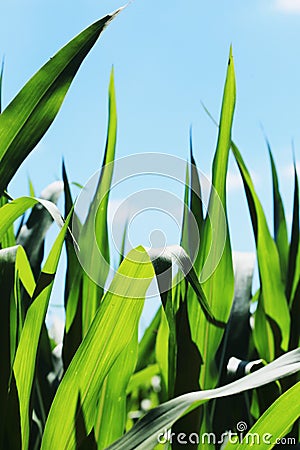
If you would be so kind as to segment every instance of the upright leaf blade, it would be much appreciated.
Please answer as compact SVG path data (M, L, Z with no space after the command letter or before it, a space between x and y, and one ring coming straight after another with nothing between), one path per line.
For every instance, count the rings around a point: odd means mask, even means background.
M190 149L191 171L190 196L190 209L191 213L195 219L198 229L198 233L195 237L195 232L194 227L189 226L189 233L190 237L189 241L190 245L190 254L193 258L196 251L196 247L199 242L199 236L201 244L204 222L204 217L202 196L201 185L200 179L196 163L193 152L192 136L190 134ZM199 247L198 249L195 261L195 267L199 267L201 259L201 252Z
M64 302L66 317L64 332L62 354L64 370L66 370L82 340L82 283L83 271L77 257L73 242L66 240L66 247L67 267L65 277ZM63 161L62 169L62 173L64 185L65 203L65 218L73 208L73 202L70 187L64 162ZM81 224L76 214L73 213L72 223L73 227L75 227L80 230Z
M297 169L294 161L294 191L293 214L292 226L291 241L289 250L288 267L287 277L286 292L287 298L291 307L292 294L296 287L299 279L300 273L300 268L299 261L300 257L299 250L300 243L299 236L299 185L298 180Z
M69 216L59 234L50 252L42 271L33 294L33 302L27 312L13 367L19 397L21 422L22 447L27 448L29 441L29 431L30 403L32 387L34 376L38 348L42 326L44 322L49 300L58 263L62 247L70 218ZM26 353L26 359L23 358Z
M107 220L108 203L113 173L117 133L117 119L116 100L114 84L114 73L112 68L109 86L109 111L107 137L106 146L100 174L95 194L93 199L85 222L82 228L78 239L84 266L87 274L83 274L83 336L86 332L93 319L103 294L103 287L106 281L110 259ZM108 264L103 264L99 263L99 252L103 260Z
M274 231L274 238L277 246L280 259L282 278L283 282L285 282L287 270L288 260L288 239L287 228L283 203L279 189L279 184L277 172L274 160L269 142L267 141L272 173L273 189L273 209Z
M126 346L117 359L112 367L103 384L100 395L100 399L98 409L98 413L95 426L95 433L99 450L105 448L113 442L123 434L125 430L126 416L126 392L129 381L135 367L137 354L137 339L138 325L137 323L133 332L131 342Z
M256 317L254 332L254 339L261 358L270 361L283 350L287 350L288 346L290 326L290 318L288 306L281 277L281 271L279 257L276 245L271 236L262 206L256 193L251 178L240 153L236 146L232 141L232 150L242 177L248 202L256 244L258 265L261 285L260 296ZM275 336L274 323L278 326L280 334L278 337Z
M212 181L213 188L209 199L208 214L205 220L202 242L201 262L197 269L200 279L204 281L202 287L210 307L219 320L226 322L228 319L233 298L233 272L229 231L226 216L226 178L231 138L231 133L236 97L235 76L232 49L230 49L222 106L217 146L213 162ZM193 296L189 301L188 309L192 338L198 347L204 363L201 368L200 379L200 386L204 389L213 386L217 380L213 362L215 354L222 338L223 330L212 326L206 319ZM219 226L221 213L225 214L225 234L220 233ZM213 240L212 238L212 226L218 227L219 231ZM217 255L224 244L224 248L220 261L216 261ZM205 266L205 260L211 255L211 263Z

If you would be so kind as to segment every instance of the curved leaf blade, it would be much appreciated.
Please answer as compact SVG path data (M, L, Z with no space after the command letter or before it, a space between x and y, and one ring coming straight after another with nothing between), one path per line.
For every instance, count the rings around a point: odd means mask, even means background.
M14 200L11 202L6 204L0 208L0 241L14 221L24 214L27 209L34 207L38 202L47 210L59 227L63 226L64 222L59 210L54 203L48 200L24 196Z
M273 448L280 439L285 436L293 424L300 416L300 402L294 399L299 399L300 393L300 381L291 388L278 398L265 412L249 431L242 441L240 445L233 444L227 444L225 448L227 450L233 449L240 450L246 450L252 442L257 442L257 436L259 440L258 444L260 449L267 450Z
M73 79L83 61L108 23L118 14L121 9L102 18L83 31L66 45L54 56L31 78L3 112L0 116L0 193L4 190L19 167L24 160L40 140L50 126L57 114Z
M232 395L267 384L280 378L287 376L300 370L300 348L284 355L256 372L224 386L214 389L203 391L188 393L162 404L148 413L139 421L135 425L132 429L108 448L108 450L147 450L154 447L158 442L158 436L163 437L164 432L169 429L178 418L202 404L214 398L223 397Z

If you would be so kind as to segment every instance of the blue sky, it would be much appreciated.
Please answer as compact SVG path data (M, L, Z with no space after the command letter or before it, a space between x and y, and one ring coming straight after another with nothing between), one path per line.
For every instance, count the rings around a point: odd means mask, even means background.
M105 140L107 113L107 89L111 67L114 64L118 111L118 134L117 157L146 152L163 152L185 159L188 154L188 141L189 127L193 126L195 157L200 169L209 175L216 142L216 129L201 107L202 100L214 116L219 117L229 46L233 44L237 84L237 98L233 134L254 179L259 194L270 219L272 205L269 163L260 124L262 124L271 142L280 175L280 183L289 218L291 214L291 203L293 184L291 173L292 154L291 143L293 138L298 158L300 141L300 63L299 54L300 32L300 0L209 1L189 0L135 0L109 26L83 64L52 127L18 172L10 186L11 195L18 196L27 192L27 177L30 176L38 193L47 184L60 177L62 156L64 156L70 178L83 184L97 169L102 159ZM8 103L28 79L63 45L92 22L122 5L121 1L109 0L89 0L40 2L36 0L12 0L1 5L0 54L5 55L4 92L4 105ZM244 195L234 164L230 163L228 194L229 211L234 249L241 251L253 251L254 245Z

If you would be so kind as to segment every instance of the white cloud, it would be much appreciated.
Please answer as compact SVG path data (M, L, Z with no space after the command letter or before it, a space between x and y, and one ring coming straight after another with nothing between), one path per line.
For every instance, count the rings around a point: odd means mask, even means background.
M234 191L239 190L244 187L243 186L241 175L237 172L228 171L227 176L227 187L229 191Z
M277 0L276 3L276 8L280 11L282 11L288 13L300 13L300 0Z
M281 172L284 178L290 179L294 177L294 165L291 163L282 168ZM300 161L296 161L296 168L298 175L300 172Z

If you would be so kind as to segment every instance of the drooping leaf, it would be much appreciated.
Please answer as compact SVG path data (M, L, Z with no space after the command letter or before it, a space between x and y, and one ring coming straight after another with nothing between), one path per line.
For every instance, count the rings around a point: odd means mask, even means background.
M44 239L49 228L53 222L53 218L41 203L37 203L33 208L31 213L26 221L21 228L16 243L22 245L26 252L34 274L37 279L44 254ZM63 182L56 181L47 186L41 193L40 198L56 204L63 189Z
M62 227L64 223L59 210L58 209L55 204L47 200L29 197L21 197L6 204L0 208L0 241L9 228L14 222L18 218L23 215L26 210L33 207L38 203L40 203L47 210L59 227Z
M167 279L172 275L171 270L172 264L176 264L188 282L189 282L195 293L200 306L207 321L220 329L225 327L225 323L218 319L208 303L206 296L200 283L190 258L181 246L177 245L171 245L173 246L168 246L163 249L153 249L147 250L153 264L155 270L158 283L162 288L166 287L171 288L171 280ZM160 287L160 293L164 292Z
M214 389L204 391L188 393L162 404L148 413L127 433L107 449L112 450L147 450L155 446L158 442L159 438L163 439L165 431L169 429L178 418L195 408L211 399L220 397L229 396L264 385L280 378L287 376L300 370L300 350L297 349L282 356L254 373L227 385Z

